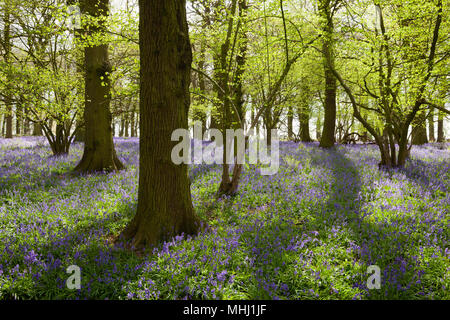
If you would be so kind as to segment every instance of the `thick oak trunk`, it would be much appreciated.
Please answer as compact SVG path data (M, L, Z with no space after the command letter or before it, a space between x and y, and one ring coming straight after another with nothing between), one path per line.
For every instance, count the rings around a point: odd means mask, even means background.
M141 132L139 188L137 213L123 233L124 239L132 239L132 244L137 248L154 245L181 233L193 234L197 232L199 225L192 206L187 164L175 165L171 159L171 150L178 143L171 141L172 131L181 128L188 129L188 112L190 103L189 88L192 57L186 17L185 1L175 0L155 1L139 0L141 65L140 78L140 128Z

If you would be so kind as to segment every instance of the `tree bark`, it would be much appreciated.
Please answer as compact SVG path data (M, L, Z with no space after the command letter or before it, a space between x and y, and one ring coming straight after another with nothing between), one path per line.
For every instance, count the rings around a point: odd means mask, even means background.
M16 135L21 135L22 132L21 131L23 119L23 106L20 104L16 104Z
M311 142L309 122L310 118L310 111L309 104L311 100L312 96L310 88L307 82L307 78L303 78L302 81L300 96L299 107L298 105L297 111L299 119L299 132L300 140L304 142Z
M171 159L171 150L177 143L171 141L172 132L177 129L188 129L188 114L190 102L189 88L192 57L186 15L186 0L173 0L157 1L139 0L141 65L140 78L140 128L141 132L139 188L137 213L123 233L124 239L132 239L132 244L137 248L151 246L180 234L196 234L199 225L192 206L187 164L175 165Z
M42 136L42 128L40 124L36 122L33 125L33 130L32 135L35 136Z
M75 167L74 171L79 172L108 172L122 169L124 167L118 158L115 151L112 132L112 116L110 110L110 91L111 87L110 78L112 68L109 61L108 48L108 44L95 44L85 48L85 98L84 121L85 128L84 137L84 154L79 164ZM86 14L99 18L108 14L109 6L109 0L86 0L81 3L81 11ZM106 29L103 22L99 22L97 27L89 26L91 32L104 32Z
M439 111L438 116L438 129L437 142L443 142L445 141L444 130L444 113L441 111Z
M11 37L10 33L11 29L11 24L10 7L7 0L5 2L4 15L4 25L5 27L3 36L4 46L4 61L9 68L9 61L11 50ZM9 139L13 137L13 120L11 100L10 94L11 93L7 92L4 98L4 102L6 107L6 125L5 138ZM7 79L11 78L9 70L7 74Z
M421 113L416 116L416 123L413 127L412 140L412 144L417 145L421 145L429 142L428 141L428 140L426 128L426 118L424 112Z
M331 0L321 0L319 6L319 11L321 16L324 21L323 32L324 30L323 43L324 66L325 74L325 99L324 110L325 112L324 117L323 130L320 142L320 147L327 148L333 147L335 142L336 111L336 95L337 87L336 80L330 68L334 68L334 62L333 37L334 29L331 10Z
M435 133L434 116L435 112L434 108L431 107L430 112L428 119L429 139L430 142L435 142Z
M290 142L293 138L293 118L294 120L293 114L293 110L292 105L289 105L288 108L287 121L288 135L288 139Z
M309 120L309 109L307 104L303 103L302 103L299 109L299 120L300 124L299 133L301 141L306 142L311 142L312 140L310 136Z

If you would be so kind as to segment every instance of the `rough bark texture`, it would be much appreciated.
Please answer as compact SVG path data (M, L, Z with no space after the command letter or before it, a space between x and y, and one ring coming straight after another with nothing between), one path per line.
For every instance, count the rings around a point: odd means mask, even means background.
M108 45L104 44L100 45L93 45L85 48L85 98L84 121L85 126L84 137L84 153L80 163L76 166L75 171L80 172L92 172L113 171L122 169L123 165L117 157L114 147L112 131L112 118L110 110L110 76L112 69L109 60L108 49ZM109 4L109 0L86 0L82 2L81 8L82 12L95 17L99 17L108 14ZM106 27L100 22L98 27L94 27L90 26L90 32L104 32Z
M327 148L334 146L335 140L336 112L336 93L337 89L336 80L332 72L329 64L334 67L333 36L334 29L331 11L331 0L320 0L319 9L321 16L324 21L323 32L324 30L323 45L324 64L325 76L325 95L323 132L322 133L320 143L320 147Z
M192 57L186 17L185 1L175 0L155 1L139 0L140 25L141 76L140 89L140 125L141 131L139 188L137 213L123 233L124 239L133 239L132 244L137 248L156 245L157 243L182 233L193 234L197 232L199 224L192 207L189 179L186 164L176 165L171 161L171 150L178 142L171 142L171 135L174 130L181 128L188 129L188 112L190 103L189 88Z

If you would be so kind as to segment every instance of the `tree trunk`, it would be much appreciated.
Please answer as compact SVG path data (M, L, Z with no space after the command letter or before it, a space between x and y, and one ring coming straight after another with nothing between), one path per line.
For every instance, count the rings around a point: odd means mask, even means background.
M8 67L10 67L9 62L10 55L11 51L11 45L10 38L11 40L10 29L11 31L10 8L8 2L9 1L5 1L4 14L4 39L3 37L4 45L4 61ZM4 102L6 107L6 127L5 138L9 139L13 137L13 120L11 100L10 94L11 93L7 92L4 98ZM7 80L10 80L10 74L9 69L7 75ZM6 89L9 91L9 88Z
M196 234L199 225L192 206L187 164L175 165L171 159L171 150L177 143L171 141L172 132L178 128L188 129L188 114L190 102L189 88L192 57L186 15L186 0L173 0L157 1L139 0L141 65L140 78L140 128L141 132L139 188L137 213L123 233L124 239L132 239L132 244L136 247L153 246L176 235L183 234Z
M55 139L53 140L49 140L50 145L54 156L59 156L66 155L69 153L70 143L68 135L67 137L67 132L64 131L64 127L62 124L58 123L56 126L56 130Z
M109 61L108 48L108 44L85 46L85 98L84 121L85 128L84 145L84 153L80 162L74 170L77 172L108 172L122 169L123 165L118 158L114 147L112 131L112 116L110 110L110 90L111 86L110 79L112 68ZM108 14L109 6L109 0L85 0L82 4L81 8L82 12L94 17L100 17ZM101 32L105 31L105 27L102 22L97 26L95 32Z
M22 105L18 104L16 106L16 135L21 135L22 131L23 113L22 115L23 109Z
M288 132L288 139L290 142L293 138L293 110L292 105L289 105L288 108L287 122Z
M134 107L131 113L130 120L131 133L131 137L135 137L136 136L135 131L135 109Z
M42 136L42 128L40 124L36 122L34 123L33 124L33 131L32 135L35 136Z
M123 137L124 135L124 130L125 124L124 115L122 114L120 118L120 124L119 133L119 137Z
M299 123L299 132L300 140L304 142L311 142L312 140L310 136L309 120L309 108L308 103L309 99L301 99L304 100L300 102L300 105L298 109Z
M412 139L412 144L417 145L421 145L429 142L428 141L428 140L426 128L426 118L424 113L422 112L422 113L417 115L417 118L415 126L413 126Z
M12 113L11 100L9 97L5 97L6 111L7 112L6 117L6 125L5 138L9 139L13 137L13 118Z
M129 116L128 111L125 116L124 129L124 135L125 137L129 137Z
M435 142L435 134L434 117L435 112L434 108L431 108L430 113L428 120L428 122L429 128L428 126L429 132L429 141L431 142Z
M438 129L437 142L443 142L445 141L444 130L444 113L441 111L439 111L438 116Z
M334 29L331 12L331 4L329 0L321 0L319 7L319 11L324 21L323 32L324 30L323 43L323 47L325 79L325 99L324 110L325 112L324 117L323 130L320 142L320 147L326 148L333 147L335 142L336 111L336 93L337 89L336 80L329 65L330 63L332 68L334 68L333 34Z
M24 110L24 123L23 132L25 136L28 136L30 133L30 121L28 117L28 108L25 107Z

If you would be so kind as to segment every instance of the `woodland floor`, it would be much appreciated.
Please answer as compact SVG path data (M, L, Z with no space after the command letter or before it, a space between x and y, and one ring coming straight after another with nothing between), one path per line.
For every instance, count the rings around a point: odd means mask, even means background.
M43 138L0 139L0 299L300 299L450 299L450 144L430 144L413 148L406 169L387 172L378 170L379 155L375 146L339 146L332 150L320 150L317 143L307 144L284 142L279 146L282 160L278 175L262 176L257 166L246 166L238 196L217 200L213 197L220 181L220 166L196 165L190 168L193 201L197 214L212 227L194 238L180 236L145 255L139 256L111 242L132 217L136 209L137 187L138 142L136 138L115 140L117 152L128 168L118 173L77 176L68 174L82 156L82 145L75 144L67 157L52 157L50 149ZM82 290L66 289L66 268L71 265L81 266ZM381 289L367 289L368 265L378 265L381 271Z

